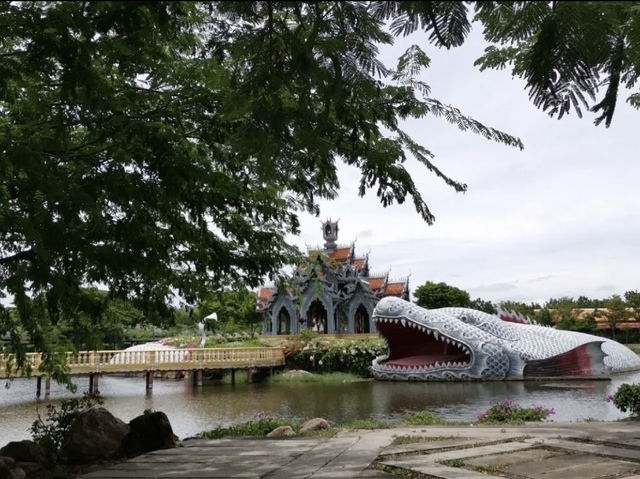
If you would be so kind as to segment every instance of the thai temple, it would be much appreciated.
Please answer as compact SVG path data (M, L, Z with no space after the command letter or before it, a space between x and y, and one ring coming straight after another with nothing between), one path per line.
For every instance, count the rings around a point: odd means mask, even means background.
M394 296L409 300L409 277L396 281L389 281L389 273L378 275L370 274L369 255L358 256L355 251L355 241L347 246L340 246L336 243L338 236L338 222L327 220L322 225L324 249L309 249L305 264L296 267L289 281L279 287L275 286L261 288L258 297L257 310L263 314L263 334L269 335L282 334L294 334L305 328L322 333L375 333L375 325L371 318L374 307L381 298L388 296Z

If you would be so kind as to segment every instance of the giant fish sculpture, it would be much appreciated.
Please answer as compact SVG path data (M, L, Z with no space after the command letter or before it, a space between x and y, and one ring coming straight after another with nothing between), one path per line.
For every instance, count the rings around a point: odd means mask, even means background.
M494 315L466 308L447 308L428 310L395 297L387 297L379 301L373 313L375 325L387 344L387 355L378 357L373 361L372 372L375 379L392 380L463 380L532 379L552 377L605 377L613 373L640 369L640 358L628 348L614 341L588 334L554 329L538 325L505 321Z

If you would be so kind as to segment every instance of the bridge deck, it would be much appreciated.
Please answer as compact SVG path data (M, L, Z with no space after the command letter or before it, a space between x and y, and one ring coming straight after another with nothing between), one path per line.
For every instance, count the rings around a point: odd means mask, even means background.
M237 369L282 366L285 362L283 349L275 346L265 348L197 348L191 349L157 350L83 351L76 353L65 353L70 375L154 371L194 370L211 369ZM0 354L0 378L8 378L16 375L7 371L7 363L12 364L15 359L12 355ZM39 375L39 366L41 362L41 353L28 353L27 358L32 368L32 375Z

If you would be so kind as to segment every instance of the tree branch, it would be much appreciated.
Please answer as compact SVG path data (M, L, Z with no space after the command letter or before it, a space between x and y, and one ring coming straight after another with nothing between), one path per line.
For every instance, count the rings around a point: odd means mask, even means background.
M33 261L35 259L35 255L32 248L26 251L22 251L11 256L0 258L0 265L4 265L23 260Z

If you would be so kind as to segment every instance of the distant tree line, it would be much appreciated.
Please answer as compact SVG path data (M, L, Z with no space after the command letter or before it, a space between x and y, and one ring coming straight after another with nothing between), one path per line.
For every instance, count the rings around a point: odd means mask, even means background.
M80 288L77 305L67 314L58 315L47 333L53 335L56 349L60 351L114 349L120 349L136 343L152 341L171 335L198 335L197 323L212 312L217 312L218 320L207 324L209 330L216 333L256 332L261 321L260 315L256 310L256 294L247 289L224 290L207 294L193 309L165 304L163 308L149 308L135 300L118 298L108 291L95 288ZM7 319L0 328L0 347L11 339L21 344L24 353L34 349L29 337L19 325L15 309L8 308L3 316ZM46 295L28 299L28 308L36 315L48 315Z
M454 306L471 308L495 314L498 308L519 313L534 320L543 325L554 326L561 329L597 334L608 334L612 339L626 342L640 340L638 331L631 328L629 322L640 321L640 292L635 290L626 291L623 296L615 294L607 298L599 299L580 296L576 299L569 297L551 298L543 304L533 302L503 301L496 303L479 298L471 299L469 293L461 289L443 282L437 283L429 281L414 290L416 304L429 309ZM603 318L607 321L608 331L598 330L597 318ZM576 310L593 310L578 315ZM624 332L624 337L616 336L617 332Z

